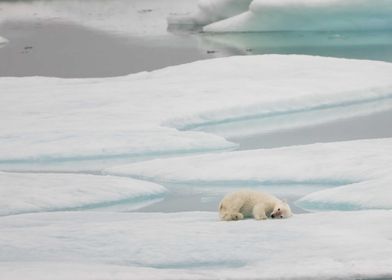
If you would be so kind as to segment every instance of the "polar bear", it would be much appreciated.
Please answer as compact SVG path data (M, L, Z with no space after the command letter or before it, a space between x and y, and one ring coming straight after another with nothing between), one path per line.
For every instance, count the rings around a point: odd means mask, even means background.
M226 195L219 204L219 215L221 219L225 221L236 220L240 220L249 217L253 217L257 220L264 220L268 218L287 218L293 215L287 202L283 201L272 195L260 191L246 190L240 190Z

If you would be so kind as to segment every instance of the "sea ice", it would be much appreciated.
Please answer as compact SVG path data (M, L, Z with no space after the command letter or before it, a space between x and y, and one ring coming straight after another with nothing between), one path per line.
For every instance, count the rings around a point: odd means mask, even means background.
M245 32L268 31L350 31L381 30L392 29L392 0L386 0L375 1L367 0L320 0L316 1L300 0L278 0L274 1L266 0L253 0L247 12L219 21L213 23L204 27L203 30L207 32Z
M2 279L113 279L246 279L250 278L281 279L349 279L358 278L363 279L392 277L392 258L391 253L392 224L388 222L392 219L392 212L385 210L372 210L374 211L335 212L295 215L291 218L283 220L225 222L219 221L216 212L186 212L167 214L153 213L64 212L27 214L5 217L0 217L0 274Z
M10 173L0 172L0 216L24 213L67 210L88 209L107 209L113 208L126 210L135 209L164 196L166 189L158 184L133 179L108 176L103 176L76 174L48 174Z
M392 190L390 186L392 182L391 172L392 160L392 154L387 152L392 150L392 138L385 139L363 140L287 147L261 150L242 151L199 156L165 159L160 159L110 168L106 172L112 175L130 176L164 183L224 187L260 187L268 188L272 193L277 192L287 195L292 193L292 189L300 188L299 195L303 195L314 190L314 188L304 189L303 186L315 186L323 188L336 188L308 195L297 203L301 208L318 210L323 209L333 209L346 210L376 208L392 209ZM282 192L278 189L285 185L288 190ZM339 188L343 185L349 186Z
M237 146L214 134L191 130L202 130L216 124L259 119L265 120L266 124L258 128L268 131L316 123L363 113L355 110L349 113L347 109L356 106L375 111L392 107L392 63L303 56L264 55L266 56L232 57L208 60L167 68L151 72L145 72L122 77L95 79L64 79L40 77L0 78L0 164L3 169L16 170L19 164L43 164L46 170L54 169L57 162L74 162L82 160L112 159L144 155L173 154L231 149ZM268 119L286 119L283 123L271 121L268 126ZM241 134L241 130L235 132Z

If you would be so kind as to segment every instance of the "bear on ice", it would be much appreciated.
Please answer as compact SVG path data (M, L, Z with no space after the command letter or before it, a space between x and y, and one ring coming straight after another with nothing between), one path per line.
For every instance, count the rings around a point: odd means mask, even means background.
M287 218L293 215L287 202L283 201L272 195L260 191L246 190L240 190L226 195L219 204L219 215L221 219L225 221L238 220L251 217L255 218L257 220L264 220L268 218L276 219Z

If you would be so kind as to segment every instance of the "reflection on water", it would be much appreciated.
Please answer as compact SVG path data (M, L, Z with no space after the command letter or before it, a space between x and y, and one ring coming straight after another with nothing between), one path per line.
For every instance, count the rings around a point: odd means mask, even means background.
M272 32L238 33L205 33L200 36L204 48L211 49L224 52L226 54L239 54L243 55L258 54L300 54L362 59L392 61L392 31L366 31L362 32Z

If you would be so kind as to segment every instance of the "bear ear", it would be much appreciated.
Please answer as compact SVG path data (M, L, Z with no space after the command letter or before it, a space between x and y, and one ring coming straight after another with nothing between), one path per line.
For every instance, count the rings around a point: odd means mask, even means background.
M282 202L288 204L288 202L286 198L284 198L283 197Z

